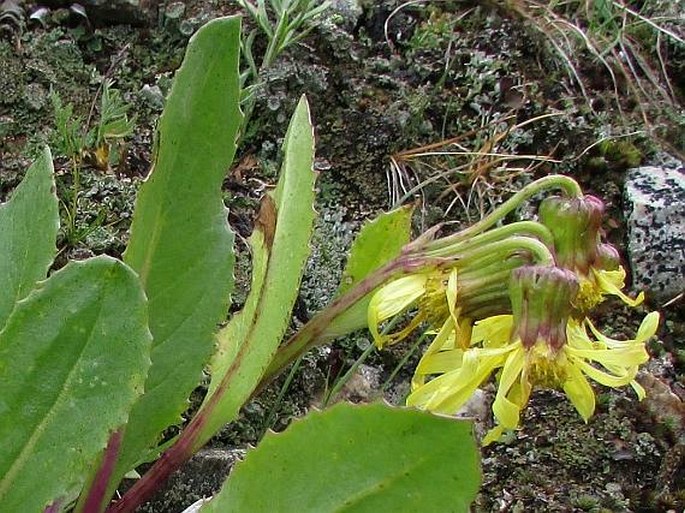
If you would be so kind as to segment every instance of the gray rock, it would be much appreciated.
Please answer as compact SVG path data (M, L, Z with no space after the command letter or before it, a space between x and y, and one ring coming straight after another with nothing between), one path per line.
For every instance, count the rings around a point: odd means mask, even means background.
M323 14L332 22L342 27L346 30L351 31L357 24L359 19L363 13L363 8L359 1L360 0L331 0L330 6Z
M162 112L165 102L165 98L163 93L158 85L151 85L145 84L142 88L139 93L142 99L151 107L157 111Z
M659 302L667 302L685 290L685 167L682 163L675 169L656 167L642 167L633 169L628 172L625 187L625 211L628 227L628 246L629 260L633 275L633 285L637 288L644 288L650 298Z
M381 373L380 369L365 364L361 364L358 369L357 373L354 374L344 386L336 400L339 401L347 401L357 403L373 402L380 394L381 380Z
M244 457L246 451L242 449L224 449L213 448L201 450L181 469L172 475L165 487L157 494L153 500L140 508L140 513L168 513L181 512L197 501L217 493L228 475L233 465Z
M459 410L456 415L458 417L471 418L481 423L487 422L492 417L491 406L491 399L487 393L481 389L476 389L469 399Z

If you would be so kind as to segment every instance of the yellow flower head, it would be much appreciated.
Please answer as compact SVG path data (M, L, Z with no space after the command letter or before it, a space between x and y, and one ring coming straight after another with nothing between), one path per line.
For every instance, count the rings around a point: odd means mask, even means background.
M475 225L445 238L434 240L419 239L411 248L416 258L430 259L432 266L397 279L380 288L371 298L368 309L369 328L378 348L403 340L424 322L428 325L428 333L435 335L415 371L407 404L442 413L454 414L490 376L496 373L498 385L493 411L497 424L485 439L485 444L498 439L504 429L515 429L534 387L564 391L583 419L587 421L595 410L595 396L589 380L611 387L631 385L641 399L645 393L635 380L639 365L647 361L646 342L656 331L660 319L657 313L647 314L633 340L620 341L603 336L586 317L589 312L609 295L617 296L632 307L642 303L643 295L631 300L622 290L626 276L615 247L601 242L601 228L604 205L598 198L582 194L577 184L568 178L556 177L541 180L522 191ZM539 221L520 222L493 228L508 212L545 185L556 184L565 191L565 197L547 197L539 206ZM417 311L402 330L390 334L381 333L381 325L413 309Z
M659 318L656 312L646 315L634 340L620 341L604 336L587 319L577 321L567 315L573 309L570 303L577 287L571 275L559 268L521 268L511 281L518 281L512 292L513 315L494 316L476 323L473 329L470 348L465 349L453 344L446 338L436 344L438 336L419 364L407 404L433 411L449 414L455 413L494 371L499 370L497 395L492 407L498 425L485 437L484 444L497 440L504 430L518 427L520 414L535 387L563 390L584 420L588 420L595 408L595 396L587 378L607 386L616 387L631 384L641 399L645 393L635 381L638 366L649 359L644 344L656 332ZM424 378L429 375L438 376L426 383Z
M619 297L623 302L632 307L637 306L643 302L645 296L642 292L634 299L626 295L622 290L624 286L627 271L619 264L619 255L615 248L608 244L600 244L597 249L598 258L595 264L587 269L586 273L578 272L580 290L574 302L577 311L582 317L603 301L608 294Z
M520 260L504 256L499 260L491 255L487 255L489 262L477 261L461 268L457 266L462 263L457 257L453 266L444 269L434 267L393 280L376 291L370 300L367 312L367 320L370 331L378 348L399 342L408 336L424 322L428 325L428 332L438 332L465 347L469 346L472 320L510 311L507 284L512 271L520 265ZM382 332L381 325L386 321L411 310L416 310L408 324L399 331L388 334Z
M380 288L371 299L368 309L368 326L378 348L398 342L405 338L419 326L422 322L426 321L435 329L441 329L449 319L456 320L458 314L456 310L457 288L457 270L453 268L447 273L435 270L412 274L395 280ZM389 334L383 334L378 330L383 322L408 310L414 306L418 306L418 312L405 328L395 333Z

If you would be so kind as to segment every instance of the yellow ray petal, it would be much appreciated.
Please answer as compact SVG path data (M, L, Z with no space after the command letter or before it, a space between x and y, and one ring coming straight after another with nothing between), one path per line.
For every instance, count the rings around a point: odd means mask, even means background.
M462 364L464 351L460 349L453 349L453 350L438 352L427 357L424 355L416 369L416 373L426 375L446 373L459 368Z
M504 427L500 425L496 425L495 427L488 431L488 432L482 441L482 446L485 447L491 444L500 440L504 432Z
M646 397L646 393L645 389L636 381L634 380L630 382L631 387L633 388L640 401L644 399Z
M473 348L464 353L461 367L455 371L444 374L413 391L409 396L406 403L409 406L417 406L432 411L449 414L455 413L468 399L474 392L490 375L494 369L501 367L506 359L509 348L493 350L486 350L478 348Z
M637 332L635 339L619 340L608 337L600 332L589 319L585 319L585 323L590 329L597 340L606 346L612 348L624 348L628 346L640 345L644 343L655 334L658 327L660 317L658 312L650 312L643 320Z
M458 289L457 286L458 285L457 278L457 269L453 268L450 272L447 285L445 292L447 300L448 308L451 316L456 327L459 323L456 312L457 294Z
M594 275L601 290L606 294L614 295L620 298L623 302L632 307L640 305L644 299L644 293L641 291L635 299L631 298L622 292L626 273L623 267L619 265L619 269L611 271L605 270L593 270Z
M645 342L655 335L659 325L660 319L660 314L657 312L650 312L643 320L637 332L635 340L641 342Z
M369 304L369 311L373 310L378 321L381 322L400 313L413 304L425 291L425 286L427 279L426 274L415 274L399 278L389 283L379 289L372 298Z
M519 423L520 412L524 405L517 401L512 400L508 395L516 380L520 377L525 361L525 352L518 341L518 347L514 351L510 353L505 363L499 382L498 391L492 408L495 416L499 424L509 429L514 429ZM521 394L515 394L515 397L521 398Z
M615 388L627 385L635 378L636 372L636 368L624 369L624 373L612 374L600 370L586 362L578 358L573 364L577 366L589 377L595 381L603 385Z
M621 349L599 349L581 350L570 347L566 348L567 353L575 357L597 362L608 368L613 367L625 368L639 365L648 361L649 356L642 344L629 346Z
M452 414L456 411L446 411L435 406L448 394L453 395L453 400L458 403L457 410L466 402L476 388L470 386L470 382L462 379L462 369L442 375L421 386L412 392L406 399L406 405L446 414Z
M403 338L420 324L421 318L415 317L407 328L391 336L384 336L379 333L379 327L382 322L389 318L399 314L412 305L425 291L425 286L427 278L425 274L416 274L397 279L384 286L374 294L368 306L367 317L368 326L375 343L379 348L386 344L395 342Z
M453 338L454 340L453 322L451 316L445 322L443 326L424 353L415 371L412 381L412 389L416 389L425 383L425 376L436 372L432 370L430 361L433 356L441 351L445 346L454 347ZM455 367L442 372L457 369Z
M592 388L579 368L573 365L569 365L567 369L566 379L563 384L563 389L567 396L583 419L587 422L589 418L593 415L595 408L595 396Z
M513 328L513 316L509 314L505 315L496 315L477 322L474 326L472 332L471 341L472 345L481 342L486 345L495 347L508 344Z

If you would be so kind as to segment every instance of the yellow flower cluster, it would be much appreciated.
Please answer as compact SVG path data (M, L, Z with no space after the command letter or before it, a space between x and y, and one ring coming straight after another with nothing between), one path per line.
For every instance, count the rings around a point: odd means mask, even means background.
M368 310L369 327L378 348L400 341L425 322L434 338L416 368L407 405L445 414L455 414L494 373L499 387L492 408L497 425L486 435L483 443L487 444L500 438L504 430L514 429L519 425L520 415L535 388L549 388L563 391L586 422L595 411L595 395L589 380L610 387L632 386L641 400L645 392L635 379L639 366L649 359L644 345L657 331L660 315L653 311L644 318L634 339L618 340L603 335L586 315L609 295L617 296L630 306L638 306L643 300L642 294L633 300L623 292L625 270L619 264L599 264L599 236L587 235L587 226L591 224L600 230L596 212L601 212L601 204L593 197L589 202L573 199L588 221L576 223L589 242L583 247L554 233L561 246L565 245L567 265L520 266L509 273L508 288L510 299L506 313L481 317L464 314L475 296L464 297L463 292L469 290L463 279L463 270L455 266L433 267L396 279L378 290L371 299ZM384 322L412 309L417 312L404 329L389 335L382 334L380 328ZM573 212L566 203L555 199L554 205L565 206L564 214L568 219ZM563 237L574 237L574 232L567 227ZM588 214L589 209L581 210L589 203L594 210ZM476 286L488 283L486 275ZM547 208L546 216L553 216L553 209ZM568 258L584 264L574 266Z

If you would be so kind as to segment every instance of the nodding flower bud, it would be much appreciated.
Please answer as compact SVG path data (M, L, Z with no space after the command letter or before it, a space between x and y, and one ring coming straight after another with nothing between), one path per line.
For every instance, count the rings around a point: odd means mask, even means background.
M620 256L616 248L610 244L603 243L598 245L597 252L597 258L596 267L603 270L610 271L615 271L619 269L620 265Z
M579 283L574 273L568 270L551 266L524 266L513 271L510 283L510 295L514 324L512 337L519 336L524 347L531 348L539 341L545 342L553 351L559 351L566 343L566 329L568 320L573 312L573 302L579 290Z
M591 266L597 266L599 257L600 231L604 205L600 199L590 195L579 197L560 197L556 196L547 198L541 202L539 210L540 222L549 229L554 239L555 258L557 265L587 274Z

